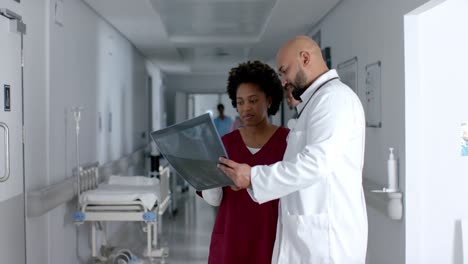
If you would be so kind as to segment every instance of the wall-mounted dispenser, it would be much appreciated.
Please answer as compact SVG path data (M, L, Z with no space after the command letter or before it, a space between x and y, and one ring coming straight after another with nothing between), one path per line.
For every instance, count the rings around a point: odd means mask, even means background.
M379 210L385 214L391 219L398 220L402 219L403 213L403 193L399 190L398 171L398 160L394 152L394 148L389 148L389 156L387 162L387 186L379 189L379 185L375 183L368 179L364 178L363 182L364 188L366 191L366 202L373 207Z
M398 191L399 187L398 186L398 163L395 157L394 150L394 148L389 148L389 157L387 161L387 174L388 180L387 191L392 192Z

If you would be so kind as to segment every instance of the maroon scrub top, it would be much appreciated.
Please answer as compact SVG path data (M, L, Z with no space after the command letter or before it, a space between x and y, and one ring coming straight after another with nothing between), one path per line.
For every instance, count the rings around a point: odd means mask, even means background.
M216 219L211 239L209 258L208 264L263 264L261 263L270 264L271 260L276 233L278 214L278 200L274 200L260 205L252 200L250 196L246 190L234 191L229 187L223 187L223 196ZM222 139L228 155L230 159L239 163L245 163L251 166L260 165L269 165L282 160L286 147L286 138L289 130L280 126L267 142L256 154L251 154L244 142L238 129L225 135Z

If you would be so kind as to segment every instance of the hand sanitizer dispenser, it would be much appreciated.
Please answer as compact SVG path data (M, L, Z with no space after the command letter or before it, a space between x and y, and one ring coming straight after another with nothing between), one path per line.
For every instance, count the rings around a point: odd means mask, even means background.
M391 192L398 191L398 166L397 161L393 152L395 148L389 148L390 154L389 152L389 157L387 163L387 168L388 184L387 191Z

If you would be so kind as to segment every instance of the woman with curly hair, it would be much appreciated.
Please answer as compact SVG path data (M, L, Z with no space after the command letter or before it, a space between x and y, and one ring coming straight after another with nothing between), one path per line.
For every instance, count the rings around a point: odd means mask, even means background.
M282 160L286 145L286 138L289 130L285 128L276 126L270 123L269 116L275 114L278 110L283 97L283 91L281 83L277 75L271 67L258 61L249 61L239 65L231 70L228 77L227 92L240 117L243 126L222 137L223 143L230 159L240 163L246 163L251 166L258 165L268 165ZM213 264L243 263L270 264L274 245L278 215L278 201L274 200L260 205L253 201L246 190L234 191L229 187L205 190L200 194L208 203L219 208L212 235L208 263Z

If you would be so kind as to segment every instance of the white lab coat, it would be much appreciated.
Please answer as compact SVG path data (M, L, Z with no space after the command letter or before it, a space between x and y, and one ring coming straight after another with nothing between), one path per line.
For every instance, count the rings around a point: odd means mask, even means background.
M298 112L303 111L289 135L283 161L269 166L256 166L252 168L251 175L252 188L249 192L254 200L261 203L280 198L280 211L272 263L287 264L319 264L323 263L346 264L358 264L365 263L367 244L367 216L362 183L362 170L364 154L365 130L364 114L360 100L352 90L337 79L327 83L312 96L313 92L323 83L338 76L335 70L330 70L315 81L301 96L302 102L298 107ZM306 103L311 98L310 103Z

